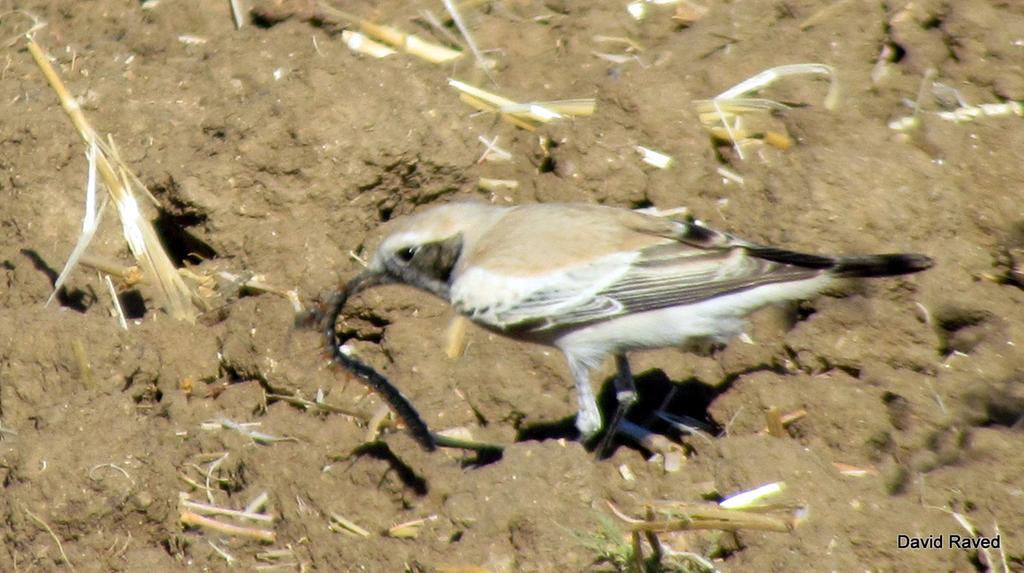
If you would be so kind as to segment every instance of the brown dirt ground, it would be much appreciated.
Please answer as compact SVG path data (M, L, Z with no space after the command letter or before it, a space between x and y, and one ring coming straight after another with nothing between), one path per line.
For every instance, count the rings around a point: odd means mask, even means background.
M670 408L717 423L721 436L683 438L690 456L674 474L627 446L600 463L574 441L517 439L575 412L565 366L557 352L517 344L471 329L466 356L452 362L441 351L451 310L426 296L394 286L369 292L354 305L361 355L388 374L436 428L466 427L479 439L512 444L499 462L468 467L458 452L422 453L404 432L388 432L382 446L362 449L366 428L343 414L322 415L265 397L272 390L373 413L378 401L326 363L318 334L294 328L290 303L272 294L216 295L213 310L193 325L177 323L159 310L148 287L120 287L132 319L127 332L117 327L105 285L93 270L78 269L55 306L43 305L80 229L86 168L83 146L21 41L5 47L0 61L0 451L0 571L46 571L64 568L55 537L77 571L228 570L209 540L238 559L235 570L253 570L260 552L290 548L277 570L360 571L444 570L443 565L477 565L489 571L580 571L592 566L609 499L636 515L650 499L697 501L711 488L725 494L784 479L784 501L807 506L807 520L792 533L740 532L738 545L715 562L722 571L984 571L986 557L964 550L897 550L895 536L962 533L950 510L962 513L987 536L999 532L1010 571L1024 571L1024 459L1020 454L1024 408L1024 292L1019 271L1024 261L1024 131L1019 116L990 117L957 125L936 115L956 102L950 90L927 90L919 130L902 137L886 125L908 113L927 69L972 104L1024 99L1024 5L1014 0L845 0L709 1L707 15L686 28L671 20L672 8L654 6L641 24L626 15L625 1L507 0L466 12L482 48L499 48L498 90L523 101L596 96L597 114L526 132L462 104L445 82L450 75L478 82L470 65L438 67L401 55L378 61L351 54L331 28L298 19L234 30L227 1L14 1L2 5L33 11L49 25L37 35L96 128L114 135L124 157L163 204L162 235L194 273L251 272L314 301L359 269L349 254L370 249L387 221L431 203L468 197L499 202L578 201L623 206L689 207L700 219L753 240L814 252L921 251L936 257L937 267L919 276L854 285L788 312L768 312L753 320L753 344L737 342L710 357L665 350L635 357L644 395L654 401L671 380L681 387ZM704 133L691 106L770 66L811 61L834 65L843 91L838 109L823 109L824 81L798 78L764 91L778 100L803 103L776 119L797 141L788 151L762 146L743 159ZM179 524L178 492L207 499L180 476L203 482L212 460L226 453L212 480L214 502L236 508L267 491L277 542L268 546L184 528ZM440 2L346 2L349 11L431 35L411 19L424 9L443 14ZM294 439L262 446L235 432L203 430L201 423L220 417L261 424L260 431ZM629 36L645 50L620 66L598 59L598 35ZM129 265L130 257L111 214L89 252ZM770 408L808 411L783 440L760 433ZM480 162L479 136L494 137L514 155L510 163ZM664 172L640 163L636 144L671 153L677 163ZM702 553L723 544L707 534L671 538L674 547ZM379 535L395 523L429 517L414 541ZM331 511L370 531L364 539L327 529ZM479 177L516 179L518 189L494 193L477 190ZM873 470L862 478L839 474L836 461ZM24 23L6 15L2 37L11 38ZM743 186L722 178L720 166L742 175ZM876 66L885 45L895 61ZM75 356L76 343L86 351L88 369ZM622 463L633 470L635 482L619 476Z

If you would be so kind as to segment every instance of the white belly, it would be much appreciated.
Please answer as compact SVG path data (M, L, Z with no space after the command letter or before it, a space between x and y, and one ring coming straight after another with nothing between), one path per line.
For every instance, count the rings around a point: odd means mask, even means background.
M695 339L711 339L723 342L743 331L745 316L757 309L770 304L809 297L823 289L830 281L830 277L823 275L815 278L797 282L771 284L741 292L717 297L697 303L627 315L568 331L553 343L568 355L592 367L596 367L608 354L615 354L638 350L680 346Z

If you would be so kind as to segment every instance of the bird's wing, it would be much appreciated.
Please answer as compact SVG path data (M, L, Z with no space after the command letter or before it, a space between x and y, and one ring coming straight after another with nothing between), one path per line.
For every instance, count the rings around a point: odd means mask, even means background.
M561 268L550 272L520 276L504 274L481 267L468 268L454 283L451 290L451 302L456 309L474 321L503 330L541 330L555 325L558 318L576 313L588 313L597 316L613 316L621 312L621 305L611 298L599 296L599 291L612 284L629 269L630 259L635 258L636 253L614 254L576 267Z
M553 269L549 272L516 276L479 267L470 268L454 283L452 301L456 308L475 321L506 331L544 331L570 325L595 322L633 313L695 303L764 285L813 278L835 263L832 259L763 248L696 224L677 222L667 228L659 223L655 227L658 240L640 249L613 252L572 265ZM650 234L654 229L636 229Z
M621 278L598 292L597 296L616 300L622 307L620 314L641 312L670 307L697 303L764 285L800 281L813 278L832 265L824 259L808 261L810 266L775 261L760 256L759 248L738 245L734 247L702 251L677 244L646 248ZM589 316L585 312L570 314L561 319L563 324L600 320L607 317Z

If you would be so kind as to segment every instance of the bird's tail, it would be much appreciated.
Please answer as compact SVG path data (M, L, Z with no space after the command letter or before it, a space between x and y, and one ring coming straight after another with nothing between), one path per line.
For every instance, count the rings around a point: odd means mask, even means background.
M925 255L915 254L890 254L832 257L805 254L769 247L751 246L747 249L757 257L779 263L812 269L820 269L834 276L846 278L895 276L923 271L933 266L933 260Z
M926 270L932 267L934 263L930 257L918 254L883 254L875 255L839 257L829 272L838 277L879 277L894 276L914 273Z

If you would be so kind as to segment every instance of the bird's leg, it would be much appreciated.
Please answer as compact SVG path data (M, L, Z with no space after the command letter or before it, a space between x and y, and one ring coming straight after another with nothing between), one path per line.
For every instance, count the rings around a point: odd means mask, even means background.
M578 411L575 424L581 435L581 441L585 443L595 436L602 426L601 416L590 381L590 368L583 362L569 357L569 364L576 386L578 405Z
M607 428L604 436L595 451L595 455L599 458L603 456L611 441L615 436L622 421L630 409L637 402L637 394L634 381L627 358L623 353L615 356L617 371L615 382L617 407L612 419Z

